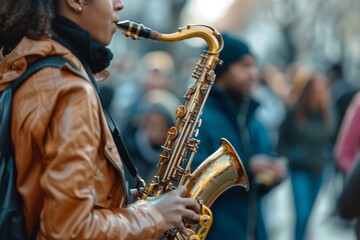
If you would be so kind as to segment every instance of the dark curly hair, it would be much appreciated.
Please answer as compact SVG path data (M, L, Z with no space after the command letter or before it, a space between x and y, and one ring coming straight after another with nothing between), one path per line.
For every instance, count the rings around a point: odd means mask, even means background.
M51 27L51 23L55 15L58 0L0 0L0 48L2 51L3 55L8 54L19 42L25 36L31 39L35 39L36 40L42 37L51 37L52 33Z

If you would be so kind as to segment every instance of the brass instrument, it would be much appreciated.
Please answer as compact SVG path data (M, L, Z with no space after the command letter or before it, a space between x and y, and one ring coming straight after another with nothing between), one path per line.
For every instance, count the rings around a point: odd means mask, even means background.
M222 64L218 57L223 46L223 42L221 34L213 28L203 25L189 25L178 29L178 32L171 34L162 34L152 30L138 23L127 20L116 23L117 27L124 31L125 35L134 39L141 37L162 41L169 42L179 41L190 38L199 37L205 40L208 46L208 50L199 59L192 75L195 82L189 86L184 96L185 104L179 106L176 112L176 124L168 130L165 143L162 147L163 150L159 158L157 174L149 185L142 193L142 199L146 199L149 196L158 196L164 193L172 190L179 186L186 184L187 188L186 196L194 198L198 200L201 206L201 212L202 216L197 226L187 226L192 230L193 234L189 239L193 240L200 239L205 239L213 220L212 214L209 208L216 198L227 189L233 186L239 185L248 190L249 184L245 170L239 157L232 145L225 139L221 138L219 149L210 156L192 173L190 169L192 161L198 148L200 141L196 138L201 122L200 118L207 98L215 80L215 75L214 70L217 64ZM164 234L164 239L185 239L176 229L172 229Z

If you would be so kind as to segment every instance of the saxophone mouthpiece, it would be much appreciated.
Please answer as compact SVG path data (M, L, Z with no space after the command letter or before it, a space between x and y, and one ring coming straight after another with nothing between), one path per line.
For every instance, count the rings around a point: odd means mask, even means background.
M155 31L150 28L144 26L143 24L136 22L128 20L124 20L124 21L117 22L115 23L117 27L123 31L126 37L131 37L135 40L139 40L139 37L148 38L155 40L160 40L161 36L161 34Z

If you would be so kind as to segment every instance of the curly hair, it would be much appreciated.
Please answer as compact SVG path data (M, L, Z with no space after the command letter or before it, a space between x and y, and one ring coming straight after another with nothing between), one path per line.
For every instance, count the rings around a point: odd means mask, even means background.
M51 23L55 15L57 2L59 0L0 0L0 48L2 51L3 55L8 54L19 42L25 36L31 39L35 39L36 40L42 37L51 37L52 33L51 27Z

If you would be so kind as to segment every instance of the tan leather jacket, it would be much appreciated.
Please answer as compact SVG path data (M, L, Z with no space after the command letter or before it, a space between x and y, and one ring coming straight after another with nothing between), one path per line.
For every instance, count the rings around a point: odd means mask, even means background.
M25 215L28 234L30 234L35 223L40 215L40 230L36 239L157 239L164 230L165 222L161 213L144 200L125 206L126 195L123 167L109 130L95 89L91 84L79 60L65 48L51 39L36 41L24 38L20 43L0 64L0 91L25 71L29 63L42 56L61 55L68 59L81 71L79 72L67 64L63 69L47 68L38 72L31 77L18 89L13 98L12 125L12 138L15 149L18 189L23 198ZM102 76L109 74L103 71Z

